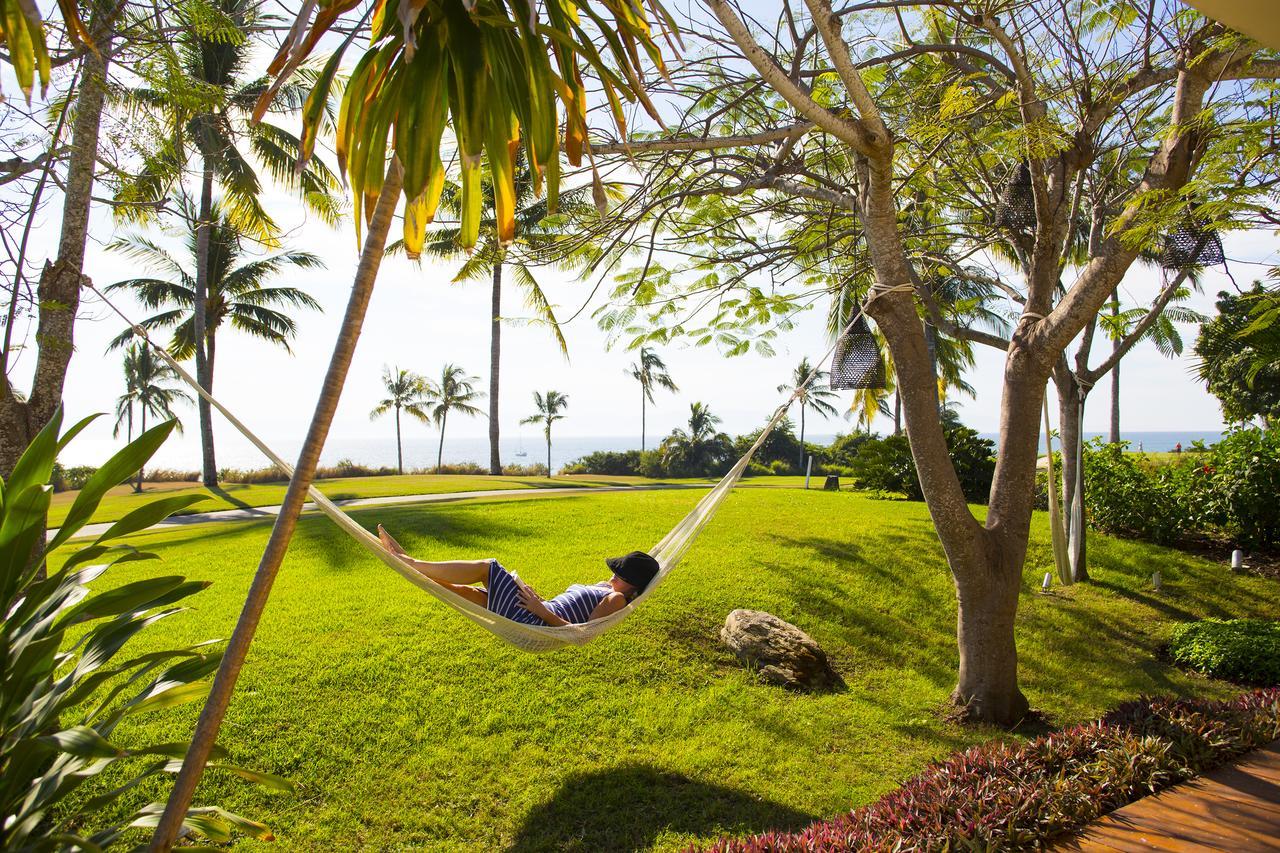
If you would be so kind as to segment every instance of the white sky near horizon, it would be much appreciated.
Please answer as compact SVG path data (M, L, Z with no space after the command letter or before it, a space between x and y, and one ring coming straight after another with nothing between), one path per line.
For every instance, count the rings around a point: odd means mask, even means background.
M265 204L288 233L288 248L315 252L326 262L323 270L285 272L271 284L302 287L323 305L323 313L297 312L299 335L291 354L227 328L220 331L214 393L269 443L299 442L305 434L357 263L358 249L350 220L335 230L308 218L298 201L272 187ZM480 377L479 387L487 391L489 283L450 284L457 265L428 262L419 267L398 256L385 259L331 434L331 441L394 440L390 417L371 422L367 414L383 395L379 376L384 365L395 365L434 377L448 361ZM567 416L555 429L559 436L639 436L639 387L624 373L636 354L610 344L590 316L603 299L600 295L565 330L571 356L566 362L546 329L512 322L503 329L501 424L504 436L536 436L536 427L516 427L519 419L533 412L532 391L554 389L569 396ZM822 306L798 316L795 327L772 342L778 355L725 358L712 348L669 346L660 351L681 391L661 394L647 412L649 441L686 422L691 401L705 401L723 420L721 428L734 435L756 428L781 400L776 386L788 380L801 356L817 357L827 350ZM1165 359L1149 344L1140 344L1122 363L1122 428L1127 431L1220 429L1223 423L1216 400L1191 375L1191 358ZM121 353L104 351L124 325L89 294L76 325L76 346L65 388L68 419L112 410L123 388ZM977 392L976 399L956 398L963 422L985 433L998 429L1003 355L977 345L978 364L967 377ZM126 259L103 248L118 231L107 211L99 204L94 209L85 271L99 287L145 273ZM1243 287L1280 260L1276 235L1266 232L1226 235L1225 244L1235 280ZM179 409L187 433L173 436L154 461L167 467L199 467L198 420L193 406ZM68 464L97 464L122 442L111 440L111 417L97 421L63 455ZM594 282L573 281L560 272L544 270L537 273L562 319L574 313L591 292ZM55 194L41 215L32 240L31 256L40 260L54 254L62 202ZM1122 289L1125 305L1150 303L1159 287L1159 271L1134 266ZM1221 267L1205 272L1203 290L1187 304L1211 315L1214 294L1231 286ZM1106 381L1091 397L1084 426L1092 432L1108 428L1110 383ZM215 430L222 455L243 456L247 444L215 413ZM449 423L449 438L487 436L486 420L455 418ZM810 414L809 434L845 433L854 427L848 420L820 420ZM35 351L20 352L12 373L18 387L27 388ZM434 427L405 420L406 441L436 441ZM519 318L527 314L515 286L504 292L504 316ZM15 340L32 344L35 323L16 326ZM122 306L138 320L147 313L125 296ZM1182 327L1188 352L1195 335L1194 327ZM10 71L4 70L5 91L15 93ZM1095 364L1108 342L1095 343ZM875 426L882 432L892 425L882 417Z

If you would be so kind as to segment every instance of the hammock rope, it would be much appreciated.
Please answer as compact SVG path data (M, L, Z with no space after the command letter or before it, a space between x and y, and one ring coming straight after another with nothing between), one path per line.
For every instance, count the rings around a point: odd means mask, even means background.
M324 495L314 484L307 492L317 508L380 561L425 592L514 647L527 652L544 652L572 645L583 645L620 623L650 595L680 561L744 473L754 455L785 416L792 403L808 388L849 328L846 328L813 370L774 413L750 448L690 511L649 552L659 563L659 572L646 588L623 609L587 623L558 626L526 625L498 615L420 573ZM86 285L177 373L179 377L212 406L275 465L292 478L293 468L195 380L164 348L150 339L145 329L132 321L109 299L90 284ZM862 310L887 293L911 291L913 285L902 284L884 288L874 287Z

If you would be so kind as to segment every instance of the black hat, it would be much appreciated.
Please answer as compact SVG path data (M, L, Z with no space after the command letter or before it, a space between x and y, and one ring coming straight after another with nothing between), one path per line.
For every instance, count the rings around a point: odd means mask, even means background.
M623 556L608 558L605 561L614 574L626 581L638 590L643 591L659 572L659 564L653 557L643 551L633 551Z

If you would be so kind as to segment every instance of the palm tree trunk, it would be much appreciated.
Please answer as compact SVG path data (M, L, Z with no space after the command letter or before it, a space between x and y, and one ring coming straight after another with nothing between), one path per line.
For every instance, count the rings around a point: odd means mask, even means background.
M198 721L196 731L150 845L151 851L168 851L174 843L215 742L239 674L297 522L345 382L379 268L402 185L402 169L398 160L391 160L369 227L343 322L297 465L239 618Z
M500 453L499 388L501 341L501 297L502 263L500 259L495 264L493 272L491 303L491 335L490 358L489 409L489 430L490 452L489 472L493 477L503 474Z
M800 417L801 421L800 438L800 451L799 465L802 471L804 467L805 447L804 443L805 429L805 412L806 408L805 403L801 400L800 409L801 413Z
M551 467L551 427L549 422L546 428L547 458L547 468L548 478L551 478L552 474Z
M437 474L441 473L443 444L447 422L447 410L442 416L441 420L436 471Z
M396 441L397 447L397 473L403 475L402 448L401 428L400 419L400 407L397 403L395 407Z
M132 415L133 409L132 401L127 408L127 444L132 443L132 427L133 419ZM138 485L134 492L141 492L142 488L142 472L140 467Z
M642 444L641 448L642 454L645 450L646 416L646 389L643 383L641 384L642 394L641 406L642 410Z
M206 160L203 164L199 213L196 235L196 262L195 291L193 303L193 330L197 380L204 389L211 392L207 355L205 349L207 334L207 308L213 184L213 168ZM207 488L217 487L217 472L213 441L211 408L208 402L201 397L197 396L202 452L202 482Z
M141 493L143 490L144 476L144 466L140 466L137 477L137 486L134 492ZM146 433L146 406L142 405L140 413L140 432Z
M894 424L894 435L897 436L901 434L902 428L902 404L900 392L895 391Z

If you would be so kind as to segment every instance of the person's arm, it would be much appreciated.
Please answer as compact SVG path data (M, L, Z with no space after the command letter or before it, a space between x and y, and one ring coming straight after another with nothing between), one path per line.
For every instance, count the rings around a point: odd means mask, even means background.
M542 619L550 626L555 627L565 626L571 623L557 615L548 608L542 598L527 584L522 581L517 581L519 601L525 609Z
M606 596L593 610L589 616L588 621L593 621L604 617L623 609L627 606L628 602L625 596L621 593L615 591Z

